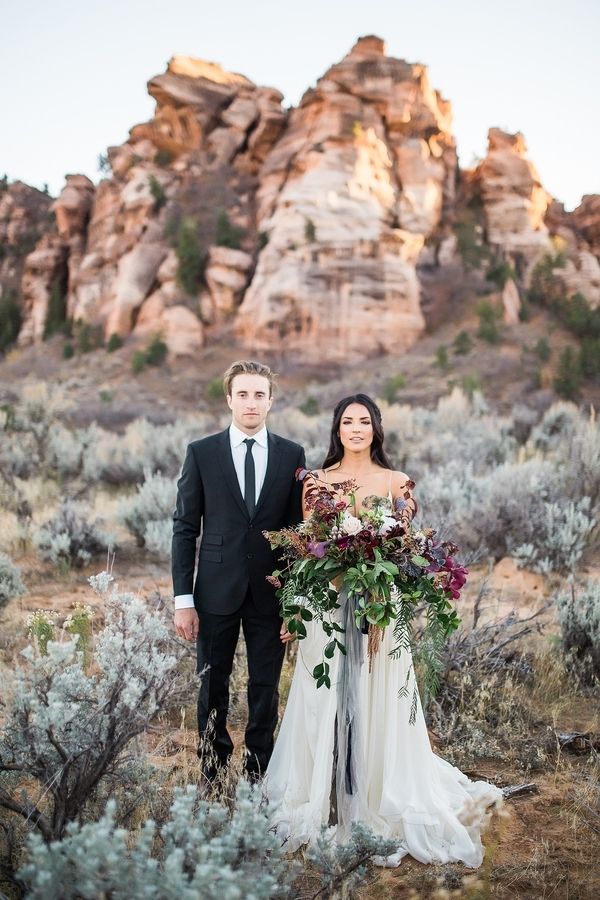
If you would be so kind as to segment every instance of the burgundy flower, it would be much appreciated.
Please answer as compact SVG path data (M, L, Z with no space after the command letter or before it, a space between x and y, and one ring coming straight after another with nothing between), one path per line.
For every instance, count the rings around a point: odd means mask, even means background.
M282 586L280 579L274 576L271 575L267 575L269 576L266 576L266 581L270 584L276 588L281 588Z
M295 472L295 479L298 481L303 481L306 477L306 476L310 474L310 470L302 467L298 467Z

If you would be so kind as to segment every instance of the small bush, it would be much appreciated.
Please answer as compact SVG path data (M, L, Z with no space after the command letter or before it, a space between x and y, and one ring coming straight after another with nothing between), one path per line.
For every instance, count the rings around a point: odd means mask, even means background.
M95 326L81 320L77 320L73 326L73 335L78 352L84 354L92 351L103 345L103 332L101 326Z
M173 155L171 151L167 149L158 149L154 156L154 163L158 166L165 167L169 165L173 160Z
M219 376L210 380L205 387L206 396L211 402L222 401L224 396L223 380Z
M533 351L538 358L543 362L547 362L550 358L552 353L550 345L546 337L538 339L533 349Z
M591 378L597 377L600 373L600 337L585 337L582 341L580 351L580 367L584 376Z
M314 222L311 218L307 217L305 218L304 233L305 238L308 243L314 243L316 240L316 226Z
M477 373L464 375L461 381L461 387L469 397L473 397L476 392L481 390L481 382Z
M109 542L107 537L99 529L100 521L90 522L88 512L81 504L68 500L62 503L55 516L40 527L34 536L34 543L41 559L64 569L72 567L80 568L89 563L94 556L106 551Z
M66 360L71 359L75 355L75 351L74 346L70 343L66 343L63 348L62 353L62 357Z
M97 167L98 171L102 174L111 175L112 171L108 155L104 154L99 154L97 161Z
M582 663L589 659L591 663L591 671L596 677L600 677L600 580L589 577L583 585L569 589L557 596L556 601L564 648ZM584 666L581 671L586 671Z
M55 279L52 284L51 289L43 337L45 340L57 333L64 333L66 324L66 295L62 287L59 279Z
M406 387L406 378L401 372L385 380L382 389L382 396L389 404L396 402L399 392Z
M507 282L516 278L516 273L513 267L505 260L500 260L496 259L491 264L486 273L486 279L496 285L499 290L503 290Z
M132 359L132 370L136 375L140 372L145 368L147 363L146 354L144 350L139 349L134 352Z
M21 311L20 306L17 300L17 294L15 290L8 289L0 295L0 352L4 351L12 344L16 341L21 327Z
M159 212L164 207L167 202L167 196L162 185L152 173L149 178L149 184L150 192L154 200L154 211Z
M471 222L460 222L456 224L455 229L457 240L457 247L466 271L479 269L490 257L490 252L488 247L482 243L477 231L475 224Z
M206 256L200 245L195 221L190 218L184 218L177 227L177 232L175 248L178 260L177 283L189 296L197 296L203 278Z
M480 322L477 334L481 339L493 344L498 343L501 337L498 323L502 316L501 310L495 305L486 300L481 300L477 306L477 312Z
M176 492L173 479L146 470L144 474L144 482L138 486L135 495L121 502L119 510L120 518L135 537L139 548L151 545L154 550L161 548L167 556L170 549L170 541L167 547L164 538L167 526L172 534L172 517L175 506Z
M304 402L299 406L300 411L307 416L315 416L319 414L320 409L318 400L313 396L308 396Z
M162 339L160 334L154 334L146 348L146 361L148 365L159 366L165 361L168 351L168 346Z
M231 223L227 212L223 211L219 215L217 221L215 242L217 246L222 246L234 249L240 249L242 240L244 233L242 229L236 227Z
M449 365L447 349L444 345L439 345L436 349L436 364L443 372L447 369Z
M107 352L111 353L116 351L123 346L123 341L121 337L116 333L112 333L110 336L106 346Z
M258 245L260 250L264 249L267 245L269 241L269 234L265 231L259 231L259 238Z
M463 330L455 337L453 344L453 350L456 355L466 355L473 349L473 341L469 333Z
M21 578L21 571L11 560L6 554L0 553L0 608L10 600L16 597L21 596L26 592L25 587Z
M574 348L567 346L562 350L559 360L557 373L553 382L554 388L557 394L565 399L573 399L578 396L580 387L582 382L582 372L580 359Z

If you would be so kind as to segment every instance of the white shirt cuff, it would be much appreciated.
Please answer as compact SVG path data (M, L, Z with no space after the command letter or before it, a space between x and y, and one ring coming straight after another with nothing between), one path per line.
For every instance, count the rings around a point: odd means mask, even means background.
M175 609L194 608L194 601L193 594L175 595Z

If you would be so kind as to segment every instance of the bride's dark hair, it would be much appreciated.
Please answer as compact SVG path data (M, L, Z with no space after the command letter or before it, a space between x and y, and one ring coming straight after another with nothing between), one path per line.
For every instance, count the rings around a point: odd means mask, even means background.
M371 459L384 469L394 469L383 448L384 434L380 409L370 397L361 393L342 398L334 409L329 448L322 466L325 469L341 461L344 454L344 448L339 436L339 431L342 418L345 411L350 404L358 404L364 406L369 411L373 430L373 439L370 449Z

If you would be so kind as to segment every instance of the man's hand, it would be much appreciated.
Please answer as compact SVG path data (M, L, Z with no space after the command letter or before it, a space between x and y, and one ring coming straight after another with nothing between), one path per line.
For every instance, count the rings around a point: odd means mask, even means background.
M174 618L174 622L177 634L181 637L187 640L192 641L196 640L199 632L199 617L194 607L175 610Z
M292 641L296 638L296 633L291 633L287 630L286 623L282 622L280 633L280 637L281 641L285 644Z

